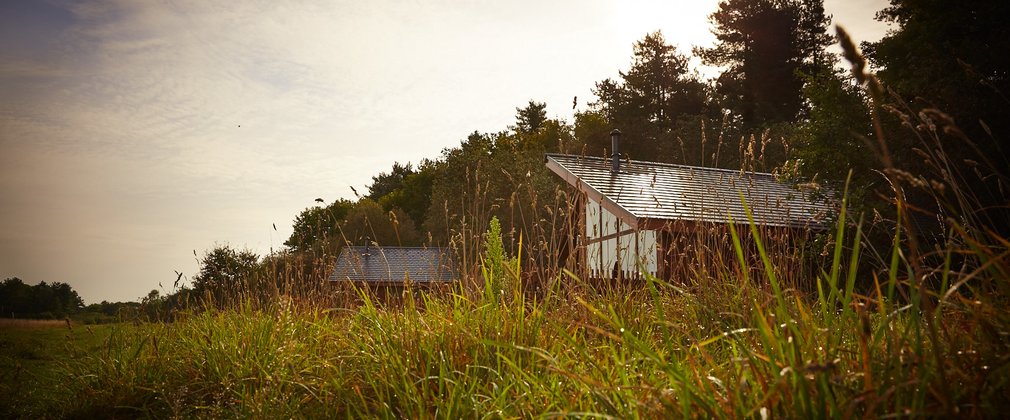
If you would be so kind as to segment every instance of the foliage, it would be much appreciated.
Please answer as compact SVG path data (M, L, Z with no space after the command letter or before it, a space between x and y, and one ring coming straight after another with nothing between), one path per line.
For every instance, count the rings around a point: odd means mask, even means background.
M343 199L339 199L324 207L316 206L306 208L294 219L292 235L284 243L290 250L300 253L311 253L317 255L335 252L340 239L339 226L354 206L353 202Z
M140 302L109 302L104 300L100 302L87 305L82 312L72 318L77 321L87 324L104 324L121 322L135 318L141 306Z
M516 120L515 131L522 134L532 134L538 132L547 120L546 113L546 104L536 102L531 100L525 108L516 108Z
M685 158L673 146L677 135L684 135L679 130L683 119L703 114L706 100L705 87L696 74L688 73L688 57L677 52L674 46L668 44L660 31L648 34L634 44L632 63L628 72L620 72L621 81L606 79L597 83L593 91L600 99L592 105L594 110L604 115L612 127L620 128L624 134L620 153L636 158L657 157L661 160L683 162ZM590 141L588 153L592 155L603 154L601 149L610 147L609 141L601 145Z
M48 284L44 282L31 286L16 277L11 277L0 282L0 317L60 319L76 313L84 308L83 300L71 286L65 283L56 282Z
M353 207L340 227L343 242L354 245L364 245L365 241L373 242L381 246L417 246L421 244L422 239L410 217L404 212L398 208L387 212L377 203L367 198L361 200Z
M368 185L369 193L366 198L376 201L402 187L403 183L406 178L414 173L414 169L410 163L403 165L395 161L389 173L383 172L372 177L372 184Z
M437 166L437 162L425 159L421 161L416 170L405 176L400 184L393 189L377 199L379 204L388 212L398 208L409 215L415 226L422 226L426 219L431 200L432 189Z
M950 3L940 2L893 0L890 6L878 14L878 19L897 24L897 28L877 42L863 45L872 64L879 68L879 79L892 94L881 98L882 109L889 112L888 131L893 133L887 146L895 165L913 174L945 172L953 173L959 180L957 185L971 190L981 201L977 214L1004 235L1010 235L1010 209L1006 205L1007 192L999 177L987 176L1010 167L1010 151L1006 147L1010 126L1010 101L1006 95L1010 90L1010 57L1004 52L1010 49L1010 37L1004 17L1010 14L1010 2L992 0ZM920 207L935 208L928 194L912 191L911 203ZM943 156L932 155L922 156L930 149L943 150ZM893 128L911 126L916 130L899 130Z
M193 277L193 289L197 295L204 295L213 302L219 304L225 301L231 292L244 293L254 286L253 281L259 267L259 256L249 250L237 250L227 245L220 245L206 252L199 262L199 273Z
M815 179L820 180L839 192L851 171L857 178L852 182L861 188L877 178L870 170L876 166L877 159L866 143L873 130L865 97L851 78L836 72L827 72L807 77L803 95L808 98L810 109L808 119L798 124L792 135L791 158L798 159L799 179Z
M830 68L832 62L826 58L825 48L832 41L826 34L827 18L824 14L821 0L727 0L719 2L719 9L710 16L717 42L715 47L695 49L706 64L727 67L718 79L716 89L721 105L741 118L743 125L750 127L760 127L775 123L795 121L804 110L802 73L815 74Z
M611 147L610 140L610 134L613 128L604 113L598 110L589 110L582 112L577 112L574 116L575 124L574 122L573 134L578 144L578 149L573 151L576 154L594 156L607 156L607 151Z
M535 236L542 239L529 245L536 248L524 254L540 263L550 256L557 243L546 243L564 215L565 202L559 202L558 182L543 164L544 153L550 151L552 143L566 148L573 140L570 127L549 119L538 133L526 135L520 133L472 134L458 147L444 150L442 160L436 172L431 205L425 227L435 243L448 244L456 249L462 263L469 267L480 258L481 248L480 236L492 217L498 217L502 227L503 241L507 250L516 254L520 233L524 232L529 237ZM552 262L548 267L557 267Z
M1006 133L1005 111L1009 105L1005 96L1010 85L1006 72L1010 67L1010 58L1004 52L1010 49L1010 39L1004 17L1010 13L1010 4L997 0L983 0L953 3L899 0L892 0L889 7L878 13L878 19L897 25L896 30L890 32L877 42L863 45L868 57L874 65L880 67L878 74L882 81L906 98L917 100L916 106L929 106L948 111L964 124L963 128L973 135L982 134L977 123L979 119L986 121L998 133ZM984 140L984 135L975 140Z

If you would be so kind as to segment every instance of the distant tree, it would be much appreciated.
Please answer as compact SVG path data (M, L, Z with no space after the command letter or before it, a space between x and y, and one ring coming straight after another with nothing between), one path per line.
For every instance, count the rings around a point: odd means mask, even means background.
M547 120L546 113L546 104L537 102L530 100L527 106L523 108L516 108L516 122L515 131L522 134L532 134L537 132L544 124Z
M156 289L152 289L146 296L142 297L141 302L143 304L152 303L150 302L155 302L161 299L160 292Z
M421 244L421 237L411 218L404 212L398 208L388 212L384 210L378 203L366 198L359 201L348 214L345 221L341 224L342 238L352 245L363 245L368 240L382 246L417 246Z
M1005 136L1010 126L1005 112L1010 106L1007 96L1010 91L1010 45L1010 27L1006 23L1006 17L1010 15L1010 2L999 0L981 0L954 2L891 0L890 6L878 13L877 18L898 26L876 42L863 45L865 52L874 64L880 68L878 75L888 86L910 100L919 98L920 104L939 108L964 123L962 128L974 132L981 131L978 119L983 120L998 133Z
M798 9L797 46L803 55L800 68L801 72L806 75L814 75L831 71L837 59L825 49L836 41L829 31L832 16L826 14L823 4L823 0L798 0Z
M258 267L259 256L251 251L247 250L237 250L227 245L220 245L205 253L199 262L199 273L193 277L193 288L197 295L209 294L213 298L215 303L219 304L251 290Z
M56 282L49 284L52 291L54 300L59 313L66 315L76 313L84 308L84 304L82 299L76 291L67 283Z
M536 253L548 253L551 249L532 239L550 237L548 232L551 216L545 208L549 208L552 212L563 207L556 202L557 179L544 166L544 153L554 144L564 148L573 142L572 127L559 121L547 120L539 132L531 135L506 132L493 134L473 133L457 147L445 149L435 177L430 208L425 227L431 234L435 243L460 245L480 236L492 217L498 217L508 250L515 253L521 235L525 235L527 247L536 244ZM471 252L462 258L477 258L476 247L461 247L461 251ZM534 258L535 252L528 248L524 255Z
M575 113L574 136L577 142L577 148L576 153L597 156L601 156L604 152L610 148L610 133L613 128L606 115L601 110L590 110L583 112Z
M559 152L565 153L574 152L574 150L570 150L575 144L573 129L568 123L562 120L554 119L548 119L542 123L540 127L536 132L529 134L516 134L518 146L529 149L532 148L546 152L554 153Z
M294 219L292 235L285 241L284 245L294 252L319 254L328 253L332 254L336 249L334 244L341 241L338 226L345 218L348 213L354 206L353 202L344 199L340 199L324 207L316 206L306 208Z
M430 206L423 230L432 234L438 243L445 244L449 239L449 231L454 227L455 221L462 213L464 205L471 205L475 208L481 208L487 203L483 198L474 194L474 185L478 182L490 182L486 175L490 170L486 167L491 163L490 159L495 149L495 136L475 131L467 136L458 147L446 148L442 151L441 162L435 174ZM501 171L494 176L500 178Z
M100 301L102 302L88 305L84 308L84 312L104 315L104 319L114 322L118 319L114 318L122 315L122 312L132 312L139 307L139 302L110 302L106 300Z
M419 163L417 169L405 177L398 188L394 189L378 199L379 204L388 212L397 209L401 209L409 215L415 226L422 226L427 216L427 212L430 205L432 188L438 162L426 159Z
M410 175L414 173L412 166L409 162L404 165L394 161L393 167L389 173L383 172L372 177L372 183L368 187L369 191L368 198L374 201L378 201L384 196L398 189L402 188L404 180Z
M867 140L873 134L867 101L858 85L840 72L825 73L814 76L809 76L803 93L810 105L809 118L797 124L791 136L790 158L797 159L800 179L808 180L816 178L841 192L850 170L854 172L853 189L861 189L878 178L871 170L876 167L877 158L867 146ZM861 197L850 197L853 202L858 202Z
M59 282L51 283L41 282L34 286L29 286L16 276L0 282L0 316L12 316L30 318L40 317L49 318L57 317L61 318L76 313L84 307L82 299L68 284Z
M4 280L0 285L0 309L2 309L2 316L20 316L24 314L35 312L32 303L32 288L23 282L20 278L12 277Z
M687 56L677 53L676 48L666 43L661 31L648 34L634 44L632 64L628 72L620 72L621 81L608 79L598 82L593 91L600 99L592 105L594 110L605 116L612 128L618 128L625 134L621 146L622 153L641 159L647 156L654 160L669 161L684 161L684 156L677 156L678 150L672 147L678 134L679 124L686 118L703 114L706 108L706 88L697 75L689 72ZM593 148L587 152L596 155L604 152L593 142L588 142ZM604 148L609 150L609 141Z

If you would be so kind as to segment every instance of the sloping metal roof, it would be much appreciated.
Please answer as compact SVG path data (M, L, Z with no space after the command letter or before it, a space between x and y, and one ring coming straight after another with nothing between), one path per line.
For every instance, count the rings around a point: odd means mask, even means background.
M736 224L746 224L748 220L740 196L743 195L757 225L770 226L823 228L823 219L831 212L827 203L810 200L810 194L800 191L788 184L777 181L772 174L690 166L631 160L622 160L620 173L612 175L610 160L605 158L555 154L546 154L546 166L595 201L599 202L628 225L641 227L645 221L684 221L726 223L730 216Z
M449 251L445 248L353 246L343 247L337 259L333 273L329 277L329 281L403 282L407 277L411 281L417 283L448 282L458 277Z

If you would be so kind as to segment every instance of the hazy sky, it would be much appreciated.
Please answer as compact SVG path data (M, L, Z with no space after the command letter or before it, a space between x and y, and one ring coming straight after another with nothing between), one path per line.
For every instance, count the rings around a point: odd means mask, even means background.
M389 169L392 163L432 158L475 131L499 131L514 122L515 109L531 99L548 103L548 116L571 120L573 96L585 110L594 83L629 67L632 43L656 28L683 51L712 42L707 16L716 9L716 0L648 1L286 1L0 0L0 279L15 275L32 284L42 281L70 283L88 303L104 300L134 300L163 283L169 293L177 269L189 277L198 269L195 256L218 244L246 247L263 254L280 247L291 231L291 220L316 199L354 198L349 185L363 192L372 175ZM859 40L878 40L887 27L871 18L886 0L826 0L826 9Z

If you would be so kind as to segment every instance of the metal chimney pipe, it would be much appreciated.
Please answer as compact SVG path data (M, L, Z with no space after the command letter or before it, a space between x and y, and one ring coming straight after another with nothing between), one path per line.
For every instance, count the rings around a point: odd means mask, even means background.
M616 174L620 172L620 157L619 148L620 138L622 134L619 129L614 128L611 133L612 145L612 174Z

